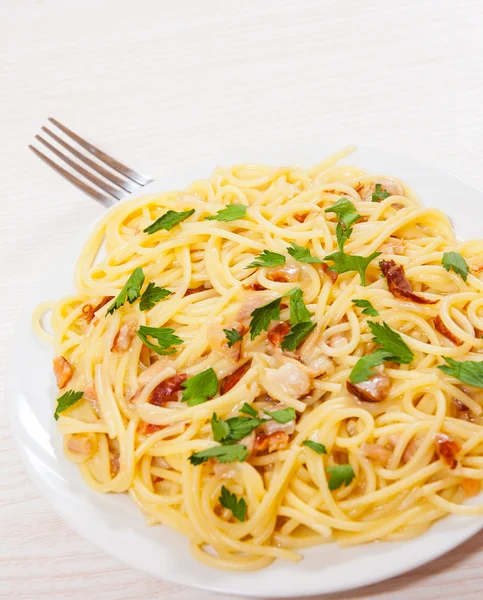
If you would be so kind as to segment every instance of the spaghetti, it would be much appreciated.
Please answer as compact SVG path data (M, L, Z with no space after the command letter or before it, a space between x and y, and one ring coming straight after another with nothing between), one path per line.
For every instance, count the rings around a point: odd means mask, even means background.
M433 522L448 514L482 515L483 507L464 503L464 499L479 492L483 475L483 390L455 376L459 363L478 365L483 347L482 241L458 242L447 217L438 210L422 207L414 193L401 181L338 163L349 151L332 156L311 169L249 165L218 168L209 179L196 181L183 192L169 192L120 203L100 221L84 246L75 271L76 292L52 305L53 337L41 327L40 317L49 305L43 304L34 315L34 327L55 348L54 368L60 390L56 414L66 457L76 463L87 485L100 492L128 493L152 524L166 524L189 538L194 555L209 566L244 571L263 568L277 558L296 561L302 548L335 541L344 546L379 540L403 540L423 533Z

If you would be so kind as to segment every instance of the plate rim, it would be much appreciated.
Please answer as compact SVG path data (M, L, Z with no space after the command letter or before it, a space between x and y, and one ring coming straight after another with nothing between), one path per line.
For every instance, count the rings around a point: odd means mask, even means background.
M26 320L30 323L31 316L30 309L31 303L30 296L35 297L35 293L46 278L51 269L46 269L41 278L31 290L24 304L8 347L8 363L5 375L5 391L7 410L7 419L15 446L20 455L22 464L41 495L66 524L82 537L107 554L116 558L126 565L164 580L194 588L228 594L242 594L246 596L261 596L258 590L240 589L214 583L191 582L176 574L164 572L162 576L143 566L133 563L109 544L107 540L96 537L81 527L79 522L71 520L66 511L61 509L52 496L55 492L51 486L35 468L25 446L22 442L20 432L22 428L15 407L14 397L22 391L15 381L15 365L14 358L16 354L17 336ZM264 591L263 597L295 597L329 593L335 593L363 587L396 577L430 562L450 551L479 532L483 527L483 519L472 517L473 525L452 533L449 543L443 544L422 558L415 553L403 562L385 570L383 576L369 571L360 573L356 582L347 577L339 586L305 586L300 593L292 591L285 592L277 588L271 592ZM370 146L360 146L355 153L354 163L357 164L357 153L365 150L380 152L394 159L412 162L421 169L437 172L442 176L451 178L460 185L468 186L483 197L483 191L460 177L400 154ZM160 187L167 188L163 181L172 174L168 173L157 179L130 199L156 193ZM79 240L86 240L86 235L106 215L105 211L101 216L94 220L90 227L65 245L67 250L77 245L77 256L80 249ZM211 170L219 162L215 160L207 159L189 165L182 170L195 169L201 172L204 165L211 164ZM396 545L407 545L408 541L391 543ZM203 567L215 573L220 571L203 565ZM446 516L439 523L454 517ZM268 152L268 156L273 155L273 148ZM267 568L258 573L268 573ZM352 162L350 157L344 161ZM323 150L319 156L325 156ZM371 544L379 544L382 542L372 542ZM230 159L226 163L233 164ZM413 539L421 540L421 536Z

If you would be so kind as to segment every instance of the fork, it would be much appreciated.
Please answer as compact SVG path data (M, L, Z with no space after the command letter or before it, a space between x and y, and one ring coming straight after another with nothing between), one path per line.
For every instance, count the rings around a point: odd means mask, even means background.
M120 201L126 198L134 191L154 181L150 177L134 171L108 155L82 138L53 118L47 118L51 123L79 146L95 157L97 161L93 160L52 131L46 127L41 127L42 131L49 136L56 144L69 152L79 162L75 161L39 134L34 137L62 161L96 187L93 187L60 165L33 145L29 145L30 149L42 160L62 176L86 194L102 203L111 203L113 198ZM88 166L90 170L86 169L80 162ZM93 171L102 176L102 178L98 177ZM113 185L109 184L106 180L110 181ZM103 164L110 168L105 168Z

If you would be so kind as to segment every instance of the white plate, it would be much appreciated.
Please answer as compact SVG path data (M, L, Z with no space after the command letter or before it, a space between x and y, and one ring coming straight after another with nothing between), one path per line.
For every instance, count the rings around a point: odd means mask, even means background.
M228 593L269 597L289 597L341 591L377 582L412 569L447 552L479 531L483 524L483 518L451 516L439 522L420 538L398 543L376 543L345 549L330 544L307 550L302 561L297 564L278 561L265 570L249 573L218 571L200 564L191 557L186 539L166 527L147 527L141 514L126 495L98 495L85 486L75 466L63 458L60 435L56 434L53 416L53 399L56 393L51 366L52 350L36 338L31 329L31 314L38 303L72 291L73 269L76 257L87 234L83 234L56 261L55 267L32 293L17 329L10 357L7 386L11 427L28 472L45 498L74 530L108 553L130 565L160 578L182 584ZM460 237L469 238L481 235L479 214L483 205L483 192L453 176L420 164L410 159L375 149L363 148L345 160L375 173L398 176L413 187L426 205L439 207L450 216ZM157 191L184 187L196 178L208 176L215 165L246 161L276 164L297 163L312 165L324 157L323 149L316 147L301 151L291 148L262 151L258 148L223 156L207 165L199 163L185 168L183 172L165 176L149 188Z

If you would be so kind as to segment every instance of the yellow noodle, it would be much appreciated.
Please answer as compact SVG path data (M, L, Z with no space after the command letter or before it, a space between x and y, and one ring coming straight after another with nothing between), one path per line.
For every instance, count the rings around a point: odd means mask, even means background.
M354 150L348 147L307 170L297 166L279 167L251 164L217 168L209 179L195 181L184 192L173 191L122 202L102 218L85 244L75 270L76 292L56 302L45 302L33 313L33 329L72 365L74 375L63 390L85 391L85 397L58 416L58 432L64 436L65 457L77 464L85 483L100 492L128 493L150 523L172 527L190 539L193 556L211 566L239 571L262 569L276 559L299 560L298 550L331 541L346 546L378 540L401 541L422 534L433 522L450 513L469 516L482 514L482 505L464 505L465 484L483 481L483 393L437 370L445 356L460 360L479 360L483 351L483 276L476 263L483 250L481 239L459 244L447 216L430 207L422 207L415 193L399 180L338 163ZM392 296L375 260L366 268L367 287L355 271L340 274L334 284L317 263L298 262L286 252L291 242L306 247L318 259L337 250L336 215L324 212L342 196L351 200L360 216L344 249L348 254L366 256L375 251L403 266L415 292L438 302L424 305ZM252 451L245 462L190 464L191 454L217 446L210 425L213 413L224 419L239 416L244 402L258 411L291 407L298 414L293 429L287 429L286 446L252 450L266 424L242 442ZM223 331L248 322L253 309L280 297L298 286L317 327L292 355L269 343L265 330L252 341L245 333L240 353L227 347ZM361 402L346 390L346 382L355 363L374 348L368 320L384 321L399 332L416 357L408 366L389 363L376 369L389 377L390 389L382 403ZM178 373L191 377L211 367L221 381L246 363L247 370L233 388L193 407L181 402L179 391L165 402L151 402L157 391ZM107 315L111 300L88 317L89 306L96 308L106 296L117 296L136 267L142 267L147 283L170 289L171 295L144 312L136 300ZM114 347L124 324L172 327L183 341L172 356L157 356L135 335L124 352ZM280 281L277 268L246 268L263 249L283 254L293 273L293 282ZM173 228L148 235L143 230L168 211L192 210L196 213ZM475 267L466 280L441 266L443 252L461 252ZM435 435L445 434L458 445L457 464L453 469L438 456ZM219 500L223 486L246 503L246 518L240 522ZM355 475L350 483L330 491L328 467L350 464ZM205 220L232 203L247 206L246 216L233 221ZM351 300L369 299L381 316L367 316ZM391 194L380 202L370 201L377 182ZM458 346L435 328L435 317L461 342ZM318 454L302 443L307 440L324 445L328 454ZM298 394L287 379L289 371L305 390ZM290 321L288 301L281 302L281 321ZM380 462L368 452L372 448L382 450L387 459ZM52 331L45 329L45 314L51 311Z

